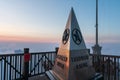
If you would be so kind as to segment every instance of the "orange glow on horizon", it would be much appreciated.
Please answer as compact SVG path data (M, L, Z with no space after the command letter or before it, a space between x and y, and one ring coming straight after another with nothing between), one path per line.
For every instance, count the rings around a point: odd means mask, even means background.
M43 42L47 42L54 43L58 42L58 39L54 37L48 38L50 37L33 37L19 36L6 36L0 35L0 42L32 42L37 43L41 42L39 43Z
M61 38L59 35L58 37L54 36L49 36L51 35L45 36L36 37L30 36L19 36L15 35L17 36L13 35L9 36L5 35L0 35L0 42L25 42L38 43L60 43L61 42ZM115 38L110 39L112 38L103 37L99 39L99 43L120 43L119 39L113 39ZM92 37L86 37L84 38L85 42L86 43L95 43L95 39Z

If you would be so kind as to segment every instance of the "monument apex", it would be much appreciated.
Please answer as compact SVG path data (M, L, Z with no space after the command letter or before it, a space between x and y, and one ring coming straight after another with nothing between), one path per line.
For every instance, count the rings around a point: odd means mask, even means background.
M64 50L66 48L69 50L73 50L86 49L86 47L81 31L79 25L77 21L77 19L74 12L73 8L72 7L68 18L67 23L65 27L65 31L64 31L60 46L59 48L63 48L64 46ZM65 47L66 46L68 47Z

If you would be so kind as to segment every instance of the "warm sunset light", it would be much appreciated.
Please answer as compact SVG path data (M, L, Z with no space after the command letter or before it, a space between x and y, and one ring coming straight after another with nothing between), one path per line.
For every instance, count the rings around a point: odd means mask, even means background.
M88 42L94 42L95 38L94 39L95 33L95 1L92 1L88 0L88 2L84 1L85 0L67 1L38 1L38 2L30 0L30 1L19 0L17 1L7 1L1 0L0 3L0 8L1 6L0 13L0 35L2 35L1 39L0 41L4 40L17 41L27 41L38 42L40 41L57 42L59 41L57 40L62 38L60 37L63 33L64 28L66 24L67 18L71 7L73 6L75 10L78 22L83 34L85 37L85 41ZM115 2L107 0L101 0L99 4L99 5L103 5L99 7L99 28L100 42L108 41L117 42L115 41L120 42L119 36L120 32L118 28L119 28L120 24L119 25L120 18L119 13L120 15L119 6L119 0L118 0ZM103 38L101 37L111 36L108 38ZM59 7L54 7L57 5Z
M34 37L20 36L0 36L0 42L33 42L31 43L35 42L33 43L39 43L43 42L43 43L47 42L48 44L48 42L53 43L57 42L57 38L51 37Z

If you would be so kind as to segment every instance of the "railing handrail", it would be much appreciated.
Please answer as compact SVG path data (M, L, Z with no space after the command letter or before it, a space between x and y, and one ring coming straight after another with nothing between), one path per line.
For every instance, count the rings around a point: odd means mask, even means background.
M120 58L120 56L118 55L109 55L103 54L99 55L90 53L90 55L95 56L100 56L111 57L115 57ZM24 53L12 53L10 54L0 54L0 56L18 56L16 55L20 56L18 55L24 55ZM48 51L46 52L30 52L30 54L38 54L51 53L56 53L56 51Z
M54 51L50 51L48 52L30 52L30 54L40 54L51 53L52 54L53 53L57 53Z
M2 56L17 56L24 55L24 53L12 53L10 54L0 54L0 58ZM33 54L39 54L52 53L57 53L54 51L50 51L46 52L30 52L31 56Z
M107 57L113 57L120 58L120 56L118 55L109 55L101 54L103 55L93 54L89 54L92 56L96 56Z
M24 53L16 53L18 54L13 53L11 54L0 54L0 57L6 56L4 57L9 56L17 56L24 55Z

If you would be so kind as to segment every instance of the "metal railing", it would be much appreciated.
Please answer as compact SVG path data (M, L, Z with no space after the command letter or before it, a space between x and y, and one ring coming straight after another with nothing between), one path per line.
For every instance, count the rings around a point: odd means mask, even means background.
M90 55L92 58L93 65L97 73L98 72L99 72L103 75L104 79L105 80L120 80L120 56L106 55L100 55L90 54Z
M52 67L53 67L56 54L54 50L53 52L45 52L35 53L31 53L31 57L29 65L30 65L29 68L29 76L33 76L45 73L46 71L52 69Z
M22 73L23 69L23 54L2 54L4 55L0 55L0 80L10 80L19 78L23 77Z
M24 64L25 66L24 59L24 54L22 53L20 54L4 54L0 55L0 80L20 80L26 77L25 75L24 77L24 69L25 71L24 67L25 69ZM47 70L51 69L54 63L56 52L54 51L50 51L52 52L42 52L30 53L30 57L29 66L27 67L29 71L29 73L28 77L34 76L37 75L44 74Z
M24 78L25 77L24 74L24 70L25 66L24 68L25 62L24 57L24 53L20 53L22 54L4 54L0 55L0 80L13 80L20 79L20 80ZM104 55L96 55L90 54L90 55L92 58L93 65L96 71L97 72L101 73L103 75L104 79L105 80L120 80L120 66L119 68L120 64L120 56ZM34 76L37 75L43 74L48 70L52 69L53 64L54 66L54 62L56 55L56 51L53 51L49 52L42 52L30 53L30 57L28 69L28 77Z

